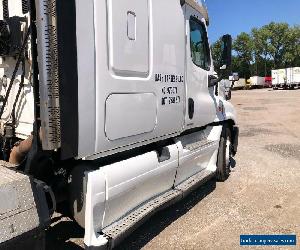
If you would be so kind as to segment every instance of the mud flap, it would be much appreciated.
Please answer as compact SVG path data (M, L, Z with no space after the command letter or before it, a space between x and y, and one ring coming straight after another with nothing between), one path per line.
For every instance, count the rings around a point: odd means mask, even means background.
M0 224L0 249L10 250L11 249L45 249L45 228L50 224L50 218L49 211L44 190L41 189L41 185L37 185L31 177L27 176L8 168L6 162L0 162Z

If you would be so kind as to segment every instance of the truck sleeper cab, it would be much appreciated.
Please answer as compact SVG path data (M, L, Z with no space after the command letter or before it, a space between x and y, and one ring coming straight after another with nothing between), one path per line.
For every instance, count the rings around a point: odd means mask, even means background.
M18 72L16 78L20 80L12 87L23 92L22 99L3 88L6 99L2 106L6 107L0 119L5 132L7 124L12 124L13 136L8 140L7 133L3 133L3 141L7 141L4 161L15 160L16 169L43 182L52 193L52 203L68 201L72 215L76 222L85 229L84 243L87 249L103 249L115 247L141 223L155 212L181 199L204 182L215 176L222 181L226 180L230 171L230 159L237 153L238 129L235 110L228 97L228 89L224 92L218 84L222 77L216 78L208 41L207 28L209 21L207 10L203 4L193 0L167 0L163 1L145 0L102 1L90 0L32 0L24 7L24 2L12 5L8 0L8 8L12 14L27 18L27 22L22 23L23 44L28 44L28 56L21 57L25 50L20 49L17 56L1 55L12 70L18 57L24 61L23 72ZM224 79L229 74L231 59L231 39L228 35L224 37L223 65ZM10 121L14 103L22 103L18 112L27 114L26 119L21 115L16 116L17 121ZM13 142L20 141L25 157L12 157L13 153L21 148ZM30 43L24 35L28 29ZM6 10L5 22L9 23ZM22 80L28 89L23 87Z

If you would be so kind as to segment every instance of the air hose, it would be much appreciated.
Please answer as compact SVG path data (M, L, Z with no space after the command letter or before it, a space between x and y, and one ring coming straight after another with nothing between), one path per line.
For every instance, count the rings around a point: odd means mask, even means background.
M16 98L13 105L12 114L12 122L13 126L16 126L16 106L20 96L21 92L21 90L22 90L24 86L25 72L25 60L23 57L22 64L22 70L21 81L19 85L19 88L17 93Z

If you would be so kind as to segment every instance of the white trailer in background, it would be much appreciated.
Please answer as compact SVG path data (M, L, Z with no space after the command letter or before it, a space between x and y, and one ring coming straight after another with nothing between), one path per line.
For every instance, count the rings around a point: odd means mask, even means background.
M299 89L300 83L300 67L295 67L291 68L287 68L286 70L286 73L287 85L292 88L298 87Z
M254 76L250 78L250 81L251 87L256 88L263 88L265 83L265 79L264 77Z
M244 78L240 78L239 80L234 83L233 89L242 89L246 87L246 79Z
M285 88L287 87L286 74L286 69L279 69L277 70L272 70L272 85L274 90L280 88Z

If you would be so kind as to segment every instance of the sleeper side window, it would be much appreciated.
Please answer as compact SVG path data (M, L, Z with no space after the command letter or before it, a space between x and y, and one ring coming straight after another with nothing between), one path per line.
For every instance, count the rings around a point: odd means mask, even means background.
M209 48L206 30L204 24L203 24L195 18L191 16L190 23L190 40L191 56L194 63L195 64L205 70L209 70L210 68L210 57Z

